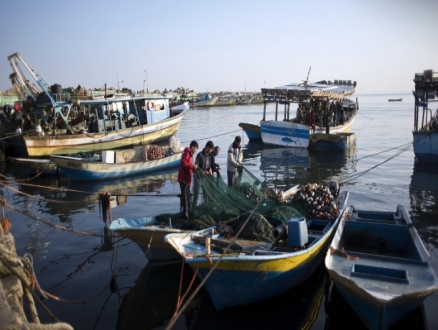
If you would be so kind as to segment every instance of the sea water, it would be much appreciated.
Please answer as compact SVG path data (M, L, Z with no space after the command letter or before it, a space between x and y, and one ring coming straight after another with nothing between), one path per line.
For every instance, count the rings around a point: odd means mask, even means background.
M98 235L108 235L108 219L104 220L99 202L99 193L109 192L115 197L112 203L112 217L138 218L179 211L177 169L154 174L94 183L70 183L65 179L58 181L56 177L28 179L20 168L2 164L2 173L8 178L7 189L4 185L0 190L7 203L18 210L33 215L29 217L7 207L4 214L12 223L11 231L15 238L18 255L29 254L33 256L35 273L41 287L63 301L45 300L45 304L59 320L69 323L76 329L148 329L163 328L176 309L180 278L183 283L180 296L190 284L193 273L188 267L181 276L181 264L173 265L149 264L137 244L117 236L109 240ZM258 178L272 187L284 190L298 183L340 181L342 190L350 191L349 203L357 209L395 211L398 203L404 205L431 255L433 268L438 272L438 174L437 167L416 164L411 143L414 113L414 100L410 94L381 95L358 95L359 111L351 130L357 134L356 146L344 153L329 153L313 152L306 149L269 148L258 142L249 141L238 126L239 122L258 124L262 117L263 105L255 105L190 109L181 122L177 136L185 147L193 140L197 140L201 149L209 139L222 149L216 159L225 174L227 150L236 135L241 135L244 157L243 164ZM331 286L323 264L308 281L294 290L274 299L247 307L234 308L219 314L215 311L207 294L202 289L174 326L178 329L214 329L250 327L254 329L279 328L353 328L367 328ZM404 321L404 326L410 322L420 329L425 323L431 328L438 327L438 316L435 311L438 297L437 292L426 299L425 303ZM42 323L54 322L42 308L38 307ZM275 109L272 105L267 107L267 119L274 119ZM404 97L402 102L388 102L388 98ZM46 223L70 229L70 233L46 224ZM47 187L63 187L57 191Z

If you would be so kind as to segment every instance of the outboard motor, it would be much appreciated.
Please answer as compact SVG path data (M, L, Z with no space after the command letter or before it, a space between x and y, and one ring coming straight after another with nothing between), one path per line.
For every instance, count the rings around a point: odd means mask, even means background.
M287 246L292 247L301 247L308 243L308 235L306 219L303 217L299 217L295 218L289 219L288 226L278 226L273 230L273 235L277 242L281 240L287 242Z

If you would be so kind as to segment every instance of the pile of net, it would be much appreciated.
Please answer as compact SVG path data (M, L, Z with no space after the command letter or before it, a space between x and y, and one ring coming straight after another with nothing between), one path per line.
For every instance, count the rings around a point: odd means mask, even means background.
M279 199L277 194L268 188L263 188L261 182L244 167L237 175L232 187L229 187L220 174L218 177L206 175L199 169L194 172L193 185L193 196L192 205L189 215L189 219L184 219L182 212L174 214L163 214L156 216L157 222L167 224L171 221L172 227L185 230L198 230L218 225L217 229L224 235L232 237L242 228L247 219L249 219L238 238L275 242L271 232L277 225L286 225L291 218L302 216L308 218L308 210L296 201L289 202Z

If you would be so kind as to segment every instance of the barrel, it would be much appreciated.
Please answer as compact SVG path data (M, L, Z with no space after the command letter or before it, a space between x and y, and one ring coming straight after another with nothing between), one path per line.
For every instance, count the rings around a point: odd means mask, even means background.
M61 85L57 84L55 84L51 86L51 93L54 94L62 94L62 89Z
M308 236L306 219L303 217L296 217L298 218L293 218L289 220L288 225L288 246L295 247L301 247L305 245L308 241Z

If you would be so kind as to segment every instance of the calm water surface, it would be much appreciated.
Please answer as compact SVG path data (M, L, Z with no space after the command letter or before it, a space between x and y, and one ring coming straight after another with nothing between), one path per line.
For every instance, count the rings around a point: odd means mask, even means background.
M44 224L7 208L6 215L11 221L18 255L27 253L33 256L36 275L42 288L64 301L45 301L49 308L60 320L72 324L75 329L148 329L163 328L175 310L181 277L184 291L188 287L193 274L187 267L181 276L181 265L150 265L136 244L116 236L111 239L68 232ZM412 95L398 95L403 98L403 102L386 102L395 95L359 95L360 110L352 129L357 133L357 146L346 154L327 154L298 149L282 149L268 148L259 143L248 143L247 137L243 134L244 164L254 175L274 186L285 189L297 183L320 182L336 179L342 183L342 189L350 192L349 203L360 209L395 211L397 203L405 206L431 255L434 269L438 274L438 172L436 166L420 166L415 164L413 150L408 144L412 141L413 115L414 106ZM10 178L9 188L2 187L0 192L9 204L42 220L77 231L99 235L108 234L108 223L104 221L98 199L98 193L127 194L127 197L117 196L113 203L113 217L135 218L179 211L177 170L157 174L95 183L70 183L65 180L57 182L56 177L25 181L22 170L3 164L2 172ZM335 290L329 295L330 282L322 265L306 283L280 297L248 307L234 308L220 314L216 313L207 294L202 290L188 312L177 321L175 328L215 329L249 327L253 329L291 328L332 329L347 328L364 329L365 327ZM216 160L226 169L226 151L236 134L242 135L238 122L258 123L262 116L263 105L189 110L182 122L177 136L186 146L195 138L202 147L210 139L223 150ZM438 315L435 307L438 303L436 292L418 309L403 321L403 325L412 324L412 328L438 327ZM41 322L52 322L51 318L40 308ZM274 107L268 109L268 119L274 118ZM61 186L61 190L46 189Z

